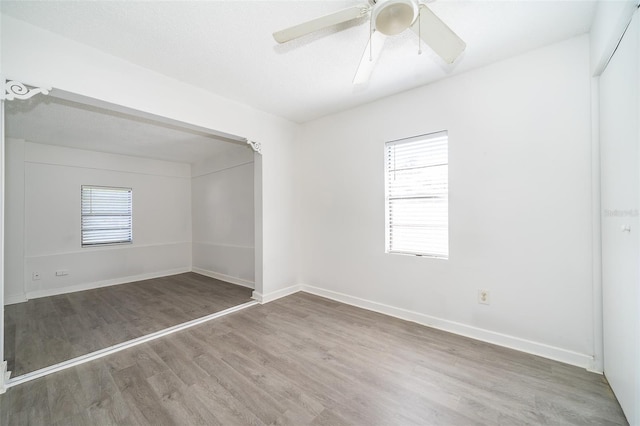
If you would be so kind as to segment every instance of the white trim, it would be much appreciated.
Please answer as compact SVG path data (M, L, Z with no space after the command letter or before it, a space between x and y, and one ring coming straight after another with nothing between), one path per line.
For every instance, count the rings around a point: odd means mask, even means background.
M23 163L65 167L90 170L100 170L124 173L148 176L165 177L178 179L191 180L191 176L175 173L176 174L153 172L146 172L138 171L126 168L121 168L102 166L94 166L80 165L62 162L63 161L57 162L50 160L45 161L34 159L25 159ZM135 158L135 156L131 155L107 153L86 149L58 146L55 147L71 150L83 151L91 153L96 153L108 155ZM176 161L172 162L167 160L163 160L146 158L148 160L178 164L190 164ZM27 143L38 144L34 142L29 142Z
M5 387L9 388L41 377L88 362L98 359L103 357L135 346L180 331L184 330L211 320L216 319L252 306L257 305L257 301L251 301L240 305L232 307L222 311L196 319L125 342L75 358L10 379L5 383Z
M115 285L124 284L132 282L174 275L182 273L191 272L191 267L182 267L173 269L117 278L95 282L87 283L64 287L27 292L26 295L27 299L39 298L80 291L88 290Z
M7 383L10 377L11 372L7 372L7 361L3 361L1 365L0 372L0 395L5 393L7 388L5 384Z
M4 300L4 304L5 306L15 304L26 302L28 300L25 294L23 293L24 294L10 295L5 296Z
M57 256L63 256L89 253L97 251L116 250L132 250L146 248L165 247L177 245L191 245L192 241L179 241L177 242L172 242L148 244L140 244L135 242L124 244L109 244L103 245L85 246L78 250L60 252L46 253L29 256L24 256L25 260L43 258Z
M262 144L259 142L252 141L248 139L246 139L246 143L251 147L253 151L259 154L262 154Z
M238 249L244 249L253 251L254 250L254 246L250 246L233 244L229 244L213 243L201 241L192 241L192 244L196 244L204 246L213 247L231 248Z
M219 280L249 288L254 289L254 282L236 277L231 276L213 271L208 270L196 267L192 267L191 271L195 273Z
M5 156L6 152L5 143L4 118L5 120L4 107L5 101L0 98L0 192L3 196L0 196L0 359L3 363L3 367L0 371L0 373L4 372L6 368L6 361L4 361L4 294L5 284L4 279L5 275L4 268L4 264L5 254L4 256L5 236L4 223L5 207L4 203L6 191L5 190L5 165L6 161ZM0 393L5 393L5 375L0 374ZM6 81L4 77L0 77L3 83Z
M300 291L304 291L303 288L305 286L298 285L294 285L276 291L265 294L260 293L256 291L253 291L252 298L262 304L271 302L275 300L295 293Z
M491 331L456 322L423 314L344 294L308 285L297 286L302 291L351 305L420 324L474 339L486 342L565 363L588 369L593 363L593 357L564 349L504 334Z
M53 89L50 87L40 87L29 85L30 89L23 83L17 80L3 79L3 90L0 94L0 99L10 101L15 99L26 100L37 94L47 95Z

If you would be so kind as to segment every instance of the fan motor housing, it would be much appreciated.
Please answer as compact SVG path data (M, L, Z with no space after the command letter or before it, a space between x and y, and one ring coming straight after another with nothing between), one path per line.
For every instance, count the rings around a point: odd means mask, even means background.
M377 0L374 5L371 17L374 28L378 31L386 35L395 35L400 33L410 27L415 21L419 13L419 8L417 2L413 0Z

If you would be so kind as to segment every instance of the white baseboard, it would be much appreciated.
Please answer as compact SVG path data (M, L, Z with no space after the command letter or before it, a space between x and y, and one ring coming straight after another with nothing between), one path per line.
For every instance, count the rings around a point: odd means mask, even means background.
M376 302L308 285L295 286L302 291L351 305L413 322L445 331L508 348L588 369L593 367L593 357L591 356L552 346L464 324L416 312L394 307Z
M129 276L89 283L51 289L33 291L26 294L27 299L37 298L88 290L115 285L156 278L158 278L192 271L190 267L184 267L182 268L178 268L150 273Z
M11 373L7 371L7 361L3 361L1 365L0 372L0 394L4 394L6 392L6 388L5 384L9 379Z
M252 298L262 304L267 303L286 296L293 294L302 290L303 286L299 285L295 285L289 287L265 294L260 293L256 291L253 291Z
M235 277L212 271L196 267L192 267L191 271L195 273L230 283L246 287L253 289L255 288L254 282Z
M23 294L18 294L20 295L6 295L4 299L4 302L5 306L8 305L22 303L28 301L27 297Z

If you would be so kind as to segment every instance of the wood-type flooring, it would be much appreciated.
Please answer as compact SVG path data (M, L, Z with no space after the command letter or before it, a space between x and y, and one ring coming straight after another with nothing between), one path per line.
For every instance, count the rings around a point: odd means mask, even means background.
M82 355L120 343L250 301L252 290L194 273L186 273L165 277L30 300L24 303L5 306L5 358L14 377Z
M0 399L0 425L107 425L336 425L623 425L627 423L617 402L604 377L576 367L465 338L303 293L298 293L264 305L258 305L64 371L11 388Z

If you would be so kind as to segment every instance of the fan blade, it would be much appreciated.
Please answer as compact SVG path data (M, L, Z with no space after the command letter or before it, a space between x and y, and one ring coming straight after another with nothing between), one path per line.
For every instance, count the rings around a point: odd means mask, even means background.
M384 43L386 39L384 35L378 31L374 31L366 47L355 75L353 82L354 85L364 84L368 82L378 59L384 46Z
M446 62L450 64L454 62L459 55L463 52L466 47L466 43L456 34L439 18L425 5L421 3L419 19L412 25L412 30L418 34L427 45Z
M358 18L364 16L369 10L369 6L365 4L357 6L353 6L328 15L323 16L295 26L273 33L274 39L279 43L284 43L322 29Z

